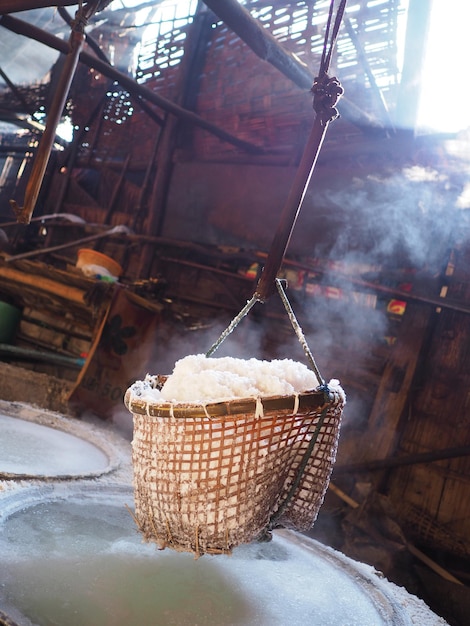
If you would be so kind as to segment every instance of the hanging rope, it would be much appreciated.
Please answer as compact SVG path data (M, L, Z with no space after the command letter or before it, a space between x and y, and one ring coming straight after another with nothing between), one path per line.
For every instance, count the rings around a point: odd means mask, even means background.
M276 511L270 518L261 539L265 538L269 538L270 531L275 528L294 496L300 484L306 468L311 457L328 412L328 402L330 402L330 395L327 387L325 384L325 406L322 411L311 438L308 446L298 467L293 481L285 498Z
M327 73L331 63L332 55L337 39L347 0L341 0L333 23L335 0L331 0L320 66L319 75L315 80L311 90L314 96L313 107L316 113L314 124L306 145L288 197L283 209L278 226L266 262L252 298L208 351L205 356L211 356L253 306L257 302L265 302L277 289L286 304L287 298L279 289L277 275L280 269L316 163L329 123L339 116L336 105L344 90L336 77L330 78ZM311 364L315 364L308 347L306 353ZM306 343L304 337L301 342L305 349Z
M260 280L254 294L205 355L210 357L257 302L262 302L277 290L293 327L319 383L318 389L291 396L252 399L217 403L205 406L202 416L200 406L196 405L197 417L191 414L192 406L185 406L180 410L177 406L157 403L150 408L147 400L133 400L131 388L126 393L126 404L134 416L135 446L133 450L135 484L136 522L146 541L155 541L161 549L170 546L178 550L194 552L198 556L206 552L215 554L229 553L238 543L269 539L273 529L281 525L302 531L311 527L323 501L334 462L345 395L339 387L329 389L320 373L285 293L282 282L277 276L329 122L337 116L335 105L342 90L337 79L330 80L326 73L340 24L342 11L331 28L334 1L332 1L320 74L312 89L317 115ZM198 487L189 489L190 497L185 497L179 486L188 480ZM208 466L215 476L208 482L205 478ZM150 415L172 419L147 420ZM226 465L226 458L234 460L235 456L240 460Z
M337 78L328 76L333 51L336 45L339 30L344 13L346 4L346 0L342 0L338 9L330 38L330 32L334 6L334 0L331 1L330 8L318 77L316 78L312 87L312 92L314 96L314 101L313 106L323 125L326 125L340 116L336 106L338 100L344 92L343 88Z
M347 1L348 0L341 0L340 6L338 8L332 33L330 37L330 30L334 8L335 0L332 0L330 4L329 14L327 23L322 55L320 66L319 75L328 73L331 63L332 53L336 45L339 30L343 17ZM328 48L328 38L329 39L329 50Z

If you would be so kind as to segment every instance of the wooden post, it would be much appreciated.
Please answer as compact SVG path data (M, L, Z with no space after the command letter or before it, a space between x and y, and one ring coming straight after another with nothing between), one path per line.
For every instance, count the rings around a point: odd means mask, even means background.
M395 450L400 436L399 427L406 406L410 399L412 391L412 386L422 348L427 335L429 322L433 312L429 307L415 304L408 304L405 314L401 323L400 333L392 350L388 361L385 367L369 418L369 428L361 452L359 462L384 459L391 457Z
M264 150L260 147L236 137L193 112L189 111L138 83L134 79L119 71L102 60L82 50L79 60L86 65L95 69L109 78L116 81L133 96L144 99L174 115L206 130L222 140L232 144L251 154L263 154ZM49 34L34 26L9 15L3 15L0 19L0 25L16 33L29 37L63 53L68 54L68 44L59 38Z
M159 148L156 158L156 174L149 205L148 219L146 225L147 232L157 236L161 234L165 217L164 210L170 181L173 170L173 154L176 143L180 119L169 115L159 137ZM199 45L210 24L207 13L203 12L197 14L191 30L185 42L184 55L179 67L178 84L176 88L178 103L185 103L188 92L188 86L192 77L195 65L200 65L200 55L205 53L205 47ZM139 277L144 278L149 277L155 248L147 243L142 251L138 273Z
M89 6L87 5L77 11L68 44L68 51L56 91L47 118L47 123L38 148L32 170L26 187L24 207L19 207L15 200L10 201L19 223L29 224L34 210L51 152L58 125L60 121L72 81L77 67L85 36L84 29L87 20L93 15L99 4L99 0Z

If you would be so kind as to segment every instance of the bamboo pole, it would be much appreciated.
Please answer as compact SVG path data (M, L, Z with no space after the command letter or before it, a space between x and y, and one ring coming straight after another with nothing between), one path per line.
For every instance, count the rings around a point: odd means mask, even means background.
M322 124L320 116L316 116L303 156L298 168L288 197L283 209L277 229L269 251L266 263L255 291L256 298L261 302L266 301L275 291L275 281L287 248L309 184L329 123Z
M342 0L338 8L333 27L332 22L334 7L334 0L330 4L330 9L319 73L313 84L311 90L314 95L313 106L316 113L313 125L285 205L259 281L251 298L207 352L205 356L211 356L219 346L257 302L265 302L277 289L277 274L280 269L316 163L329 123L336 119L339 115L336 105L344 91L336 77L330 78L327 74L336 40L345 8L346 0ZM331 29L331 40L328 41Z
M275 292L276 288L275 279L280 268L307 191L329 123L338 116L335 106L343 91L338 81L324 74L316 80L312 88L314 95L314 107L316 114L312 128L287 199L283 209L275 235L268 254L267 260L256 289L254 296L258 301L263 302Z

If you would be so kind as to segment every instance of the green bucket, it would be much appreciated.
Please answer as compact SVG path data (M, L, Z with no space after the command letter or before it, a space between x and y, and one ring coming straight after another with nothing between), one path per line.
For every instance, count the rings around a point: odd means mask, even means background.
M4 301L0 301L0 343L10 343L13 341L21 316L21 310L14 306Z

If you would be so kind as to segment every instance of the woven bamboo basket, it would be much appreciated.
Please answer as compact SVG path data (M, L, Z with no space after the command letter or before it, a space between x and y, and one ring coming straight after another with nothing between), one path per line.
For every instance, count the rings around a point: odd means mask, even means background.
M134 476L135 520L145 540L155 542L161 548L170 547L178 551L189 551L196 555L230 553L235 546L269 536L270 530L278 526L307 531L314 523L325 494L335 459L345 395L339 385L327 394L323 391L314 391L293 396L235 400L204 405L155 404L134 396L129 388L125 396L125 405L133 415L134 431L132 446Z

